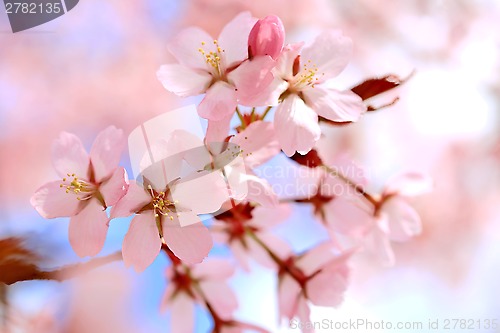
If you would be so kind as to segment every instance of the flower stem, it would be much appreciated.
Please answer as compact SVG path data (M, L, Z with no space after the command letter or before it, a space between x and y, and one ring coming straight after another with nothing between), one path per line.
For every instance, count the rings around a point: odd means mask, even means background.
M272 108L272 106L268 106L265 110L261 117L261 120L264 120L267 115Z
M252 123L255 119L255 114L256 108L254 107L253 106L252 111L250 117L250 122Z
M307 277L303 273L302 271L295 266L293 262L284 261L280 258L261 240L257 236L252 230L248 229L246 230L248 235L268 253L271 258L278 266L282 272L287 272L292 278L296 280L299 285L304 288L307 281Z
M360 194L373 205L376 210L380 205L380 201L376 199L370 194L365 191L362 186L359 185L354 182L341 174L335 170L325 165L321 166L330 174L335 177L336 177L344 182L348 185L352 187L354 190Z
M200 302L204 304L213 320L214 324L212 331L214 333L221 333L224 327L230 327L238 324L242 324L252 328L263 333L270 333L265 330L255 326L248 324L241 323L234 320L228 320L222 319L208 299L200 286L199 281L195 279L191 279L191 286L201 298ZM178 258L175 255L166 244L162 245L162 249L167 255L170 260L174 266L183 266L187 271L190 267L186 265Z
M238 116L239 120L240 120L242 129L245 129L246 127L246 123L243 116L240 111L238 107L236 107L235 111Z

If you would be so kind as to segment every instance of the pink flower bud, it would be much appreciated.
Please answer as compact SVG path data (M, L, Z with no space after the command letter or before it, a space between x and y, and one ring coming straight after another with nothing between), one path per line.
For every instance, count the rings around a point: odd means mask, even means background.
M249 53L250 58L261 55L268 55L276 60L281 52L284 44L285 34L284 27L279 17L272 15L260 20L255 24L250 33L248 41Z

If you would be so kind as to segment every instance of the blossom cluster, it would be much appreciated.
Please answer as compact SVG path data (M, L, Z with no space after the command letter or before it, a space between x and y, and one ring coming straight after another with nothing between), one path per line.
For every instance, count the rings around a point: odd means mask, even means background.
M62 133L53 146L53 161L60 180L47 183L38 189L30 202L44 218L70 217L69 242L79 257L96 256L103 248L110 221L116 218L133 216L122 246L123 262L137 271L144 271L160 253L166 254L171 263L167 270L168 284L162 308L172 310L172 332L193 332L193 304L201 304L213 318L213 332L267 331L252 324L239 321L233 316L239 302L227 282L237 268L250 271L250 262L254 261L275 271L278 279L277 292L280 318L293 319L309 322L310 305L338 307L348 286L350 259L361 251L375 254L383 263L392 264L395 258L390 243L407 241L421 232L420 218L407 199L430 190L432 183L426 176L412 172L397 176L377 195L366 192L367 180L362 169L342 154L327 159L328 152L320 151L317 144L321 136L320 121L329 126L356 122L365 112L374 110L365 100L393 87L366 91L369 80L355 89L337 90L329 84L347 65L352 53L352 42L339 31L325 30L309 45L302 43L285 44L285 30L279 18L271 15L260 20L247 13L242 13L229 22L216 39L199 28L187 28L170 41L168 48L177 62L162 65L157 72L158 79L167 90L181 97L204 95L196 109L199 116L209 122L202 139L181 128L172 132L167 139L154 142L145 154L136 180L130 180L125 169L118 164L127 140L123 131L112 126L99 133L88 154L79 138L69 133ZM311 205L314 216L302 223L318 221L326 227L328 239L301 253L294 252L290 244L273 233L273 227L287 222L293 205ZM268 179L259 175L258 169L281 152L298 167L307 169L314 189L298 197L284 198L274 191ZM233 258L207 258L214 241L227 245ZM202 221L208 213L212 218L207 224ZM183 166L184 162L189 165L188 173ZM235 119L240 125L232 128Z

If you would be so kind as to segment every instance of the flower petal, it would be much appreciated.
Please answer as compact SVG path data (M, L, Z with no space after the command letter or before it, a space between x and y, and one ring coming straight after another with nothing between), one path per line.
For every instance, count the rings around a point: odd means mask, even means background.
M81 257L90 256L95 256L100 252L104 245L108 228L108 224L109 220L102 204L96 199L92 197L80 213L70 219L69 230L69 241L76 254Z
M283 260L289 257L292 253L290 246L282 239L269 232L255 232L257 238L263 243L279 258ZM246 239L247 248L247 252L250 257L258 263L264 267L269 268L274 270L278 270L279 268L276 263L266 250L256 241L250 237Z
M169 247L176 256L187 264L192 264L201 263L205 257L207 257L209 252L212 247L213 243L209 230L201 223L192 224L188 226L181 227L178 220L174 216L174 221L166 218L162 221L164 239Z
M334 252L335 246L333 242L326 241L317 245L313 248L304 253L297 261L297 266L308 276L313 274L319 270L323 268L334 259L338 256Z
M205 56L198 50L201 48L207 53L218 51L213 43L213 38L206 32L201 29L195 27L191 27L181 31L168 45L168 49L174 56L181 65L195 69L200 69L208 71L208 67Z
M220 142L224 142L228 135L230 130L230 124L233 114L231 114L217 121L211 120L208 121L208 125L206 135L206 141L209 143Z
M315 85L314 88L309 87L303 90L304 99L307 105L311 107L316 113L325 118L334 121L342 122L353 121L357 121L366 110L366 107L361 98L357 95L349 90L343 91L339 91L331 88L327 88L320 85Z
M271 186L267 180L261 178L250 172L246 172L248 173L242 177L246 182L248 191L246 195L246 201L256 202L265 207L276 207L279 202L278 196L274 192Z
M308 281L306 287L308 299L315 305L320 306L337 307L343 302L344 294L348 286L347 276L343 273L348 269L340 266L337 271L325 271L318 274Z
M237 100L235 88L227 83L226 82L218 81L208 89L204 98L198 107L198 113L201 117L209 120L218 121L225 119L231 115L233 115L237 104Z
M248 39L250 32L257 20L257 19L251 16L250 12L243 12L238 15L232 20L226 24L221 33L218 40L220 46L224 51L226 68L230 68L248 58Z
M275 106L279 104L279 100L281 95L287 90L290 85L288 82L279 77L275 76L274 77L270 84L265 88L258 94L252 97L252 104L255 106Z
M234 70L229 73L228 76L229 81L237 88L237 96L239 104L251 106L264 106L254 103L259 100L259 95L270 85L274 78L271 72L276 62L269 56L259 56L244 62Z
M203 262L202 264L193 266L192 271L193 275L200 279L211 279L222 280L230 278L235 272L235 267L227 260L219 258L210 258Z
M229 247L234 258L245 272L250 272L249 258L249 254L247 253L247 249L243 246L241 242L237 241L234 241L229 243Z
M228 192L226 184L219 171L209 172L198 172L195 178L193 179L187 177L176 183L171 190L173 199L176 203L176 206L191 210L195 214L203 214L212 213L218 210L225 201L228 200Z
M118 167L109 179L102 184L99 189L100 193L103 195L106 206L110 207L114 205L126 194L129 186L128 176L126 170L122 167Z
M52 156L53 164L59 176L65 177L69 174L75 174L80 178L88 179L89 175L89 157L83 146L81 140L73 134L65 132L62 132L59 137L52 146Z
M180 226L183 227L191 225L196 223L200 223L201 221L199 217L195 213L189 212L178 212L178 218Z
M311 150L317 140L319 139L321 132L318 122L317 114L308 107L301 98L294 94L292 94L283 101L281 105L277 108L274 119L274 124L278 139L282 148L286 155L291 156L297 151L302 153L306 153Z
M296 315L300 296L301 288L299 284L288 274L284 274L279 282L278 289L278 299L280 318L285 318L292 319Z
M137 183L133 180L131 180L126 194L115 204L111 210L110 215L112 219L119 217L126 217L131 215L137 212L146 205L151 202L152 198L151 197L142 186L143 185Z
M122 251L124 263L127 267L132 266L136 272L143 272L147 267L153 263L160 251L161 247L161 242L158 230L152 210L136 215L132 220L129 229L124 238Z
M269 208L260 206L255 208L252 212L252 220L249 221L248 225L256 228L260 230L264 230L269 229L283 222L289 218L292 212L291 206L287 204L281 204L275 207Z
M165 156L175 159L179 157L181 158L181 162L186 161L188 165L196 170L200 170L204 168L205 165L211 161L211 157L201 138L185 130L178 129L173 131L171 137L167 140L167 144L169 147L170 154ZM185 168L180 168L182 172ZM175 153L177 156L172 157ZM167 164L173 164L172 162ZM183 176L181 171L181 177Z
M338 232L342 234L357 238L361 238L372 224L373 222L373 217L360 205L355 202L348 200L341 196L338 196L324 206L327 225L330 230L334 232Z
M186 333L191 333L194 331L195 317L195 305L192 298L184 292L179 292L173 300L170 301L171 319L171 332Z
M299 319L302 324L303 324L302 333L315 333L314 325L311 325L310 310L309 306L305 298L300 296L297 305L296 315Z
M384 195L395 194L406 196L415 196L426 193L432 190L433 186L433 182L432 178L427 175L416 172L409 172L397 176L389 181L384 191Z
M327 30L320 34L310 46L304 48L301 54L301 61L304 63L309 61L318 68L318 73L320 74L324 73L320 80L324 81L330 79L338 75L347 65L352 55L352 42L350 38L343 36L341 31L337 30Z
M214 280L207 280L199 282L199 285L208 301L214 309L217 314L224 320L228 320L232 319L232 315L238 306L238 302L235 295L233 291L227 284L222 281Z
M62 182L58 181L54 181L45 184L36 190L35 194L31 197L30 201L31 205L35 208L42 217L46 218L67 217L76 215L83 207L83 203L77 199L77 197L71 193L66 193L65 188L61 188L60 186Z
M173 283L168 283L162 298L160 306L160 312L162 313L168 310L173 304L174 303L173 298L175 296L176 290L176 285ZM173 276L172 267L173 266L169 266L166 271L166 277L170 282Z
M123 133L124 131L113 126L110 126L99 133L94 142L90 152L90 158L94 172L95 181L99 183L111 176L114 171L118 166L122 152L126 144L126 139Z
M205 71L195 70L180 64L167 64L161 66L157 73L157 78L167 90L181 97L193 96L201 94L206 91L212 79L211 75Z
M367 236L364 243L367 250L371 252L382 264L386 266L390 266L394 265L395 261L394 253L391 246L390 241L387 234L378 227L374 227L370 233Z
M420 234L422 230L422 226L420 218L417 212L402 198L395 196L397 197L392 197L384 202L382 206L382 210L386 217L388 222L389 236L391 240L401 242L407 241L413 237Z
M261 121L257 121L250 124L246 129L235 136L231 141L232 142L240 146L243 153L246 165L247 165L253 168L266 162L275 156L280 152L280 147L276 135L273 123Z
M274 73L279 77L286 80L291 80L293 77L293 70L294 64L302 49L304 43L297 43L293 44L289 44L285 46L279 58L275 68Z
M329 168L335 173L329 175L324 181L328 184L331 180L331 178L340 178L334 174L337 174L340 175L348 179L355 184L362 187L367 186L368 182L366 171L353 160L345 153L341 153L335 152L335 150L330 148L334 153L329 152L325 144L325 148L318 151L320 157L324 164L329 166ZM323 195L329 192L322 192Z

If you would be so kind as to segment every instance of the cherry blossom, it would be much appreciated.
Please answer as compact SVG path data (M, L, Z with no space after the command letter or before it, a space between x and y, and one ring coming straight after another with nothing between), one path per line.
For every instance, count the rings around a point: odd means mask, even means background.
M280 101L275 114L274 121L279 141L284 152L289 156L293 155L296 151L303 154L311 150L320 137L321 132L318 122L318 115L327 119L340 122L355 121L367 110L360 97L349 90L341 91L329 87L329 81L335 77L346 67L352 52L352 43L350 39L343 36L341 32L328 30L320 34L311 45L304 48L302 43L288 45L283 51L273 72L275 79L272 83L260 97L260 102L275 105Z
M224 179L217 173L202 171L191 177L187 177L167 183L151 182L145 176L143 184L131 181L128 193L123 198L111 211L111 218L124 217L136 214L124 239L122 252L124 261L127 266L133 266L136 271L142 271L148 267L159 254L162 244L167 244L176 256L187 263L200 263L208 254L212 246L212 240L208 230L201 221L197 214L213 213L218 210L227 198L227 188ZM158 169L152 168L144 175L162 174ZM161 163L152 166L162 167Z
M194 329L194 314L195 304L199 304L208 309L214 317L216 327L224 323L228 324L232 321L233 313L238 308L238 304L235 294L226 282L234 273L234 268L228 261L213 258L197 265L184 265L174 260L172 265L167 269L167 277L170 282L167 286L163 299L161 307L163 311L169 310L171 314L171 331L181 333L192 333Z
M389 182L379 197L375 197L363 192L364 195L349 196L329 195L320 190L317 195L310 199L299 201L300 202L310 202L315 206L315 210L327 227L333 239L337 233L347 236L357 244L364 247L378 258L380 262L386 265L393 265L395 260L390 241L405 242L421 233L421 223L419 215L412 206L408 203L407 198L428 192L432 187L432 182L429 177L418 173L407 173L398 176Z
M198 112L200 116L214 122L228 123L228 117L233 115L238 102L244 105L252 105L253 98L273 80L271 70L275 63L270 56L257 56L248 61L248 36L257 19L253 18L247 11L238 15L224 27L218 39L214 39L206 32L198 28L189 28L181 32L168 46L169 51L174 55L178 63L162 65L157 74L158 78L166 89L182 97L206 94L203 100L198 106Z
M290 207L287 205L281 205L275 208L255 207L248 203L241 204L221 214L216 216L216 220L211 228L215 240L223 244L227 244L243 269L250 271L249 258L253 259L263 266L271 268L276 268L276 264L261 243L281 257L289 255L291 251L290 247L278 237L272 234L271 229L275 226L285 221L290 214Z
M341 154L330 160L332 164L328 168L322 167L317 168L318 180L317 191L310 197L296 200L295 202L311 204L314 208L314 213L326 227L332 239L336 239L338 234L346 235L357 241L363 238L372 217L367 213L371 211L370 203L366 203L366 199L363 197L362 192L367 183L364 170L344 154Z
M88 155L78 136L65 132L61 133L60 138L54 142L52 149L52 157L54 166L61 180L48 183L39 188L31 198L31 204L44 218L71 217L69 228L69 241L75 252L80 256L93 256L100 252L105 242L109 219L105 211L107 207L115 205L126 193L129 185L126 170L122 167L118 167L121 153L125 144L125 139L122 130L110 126L98 134Z
M330 242L320 244L299 256L291 256L285 263L279 273L278 292L278 300L280 313L280 317L290 320L297 316L303 322L310 322L310 311L308 302L318 306L326 306L335 307L341 304L344 292L347 288L349 273L349 269L347 265L347 261L352 254L352 251L344 252L337 255L334 251L335 246ZM314 332L313 328L308 328L302 332Z
M375 223L372 223L365 240L367 249L375 253L381 262L387 265L395 264L394 254L389 241L404 242L420 234L422 229L422 225L419 215L411 205L407 201L408 198L429 192L433 186L432 180L428 176L418 173L409 172L398 176L389 182L382 193L379 205L375 207L373 214Z

